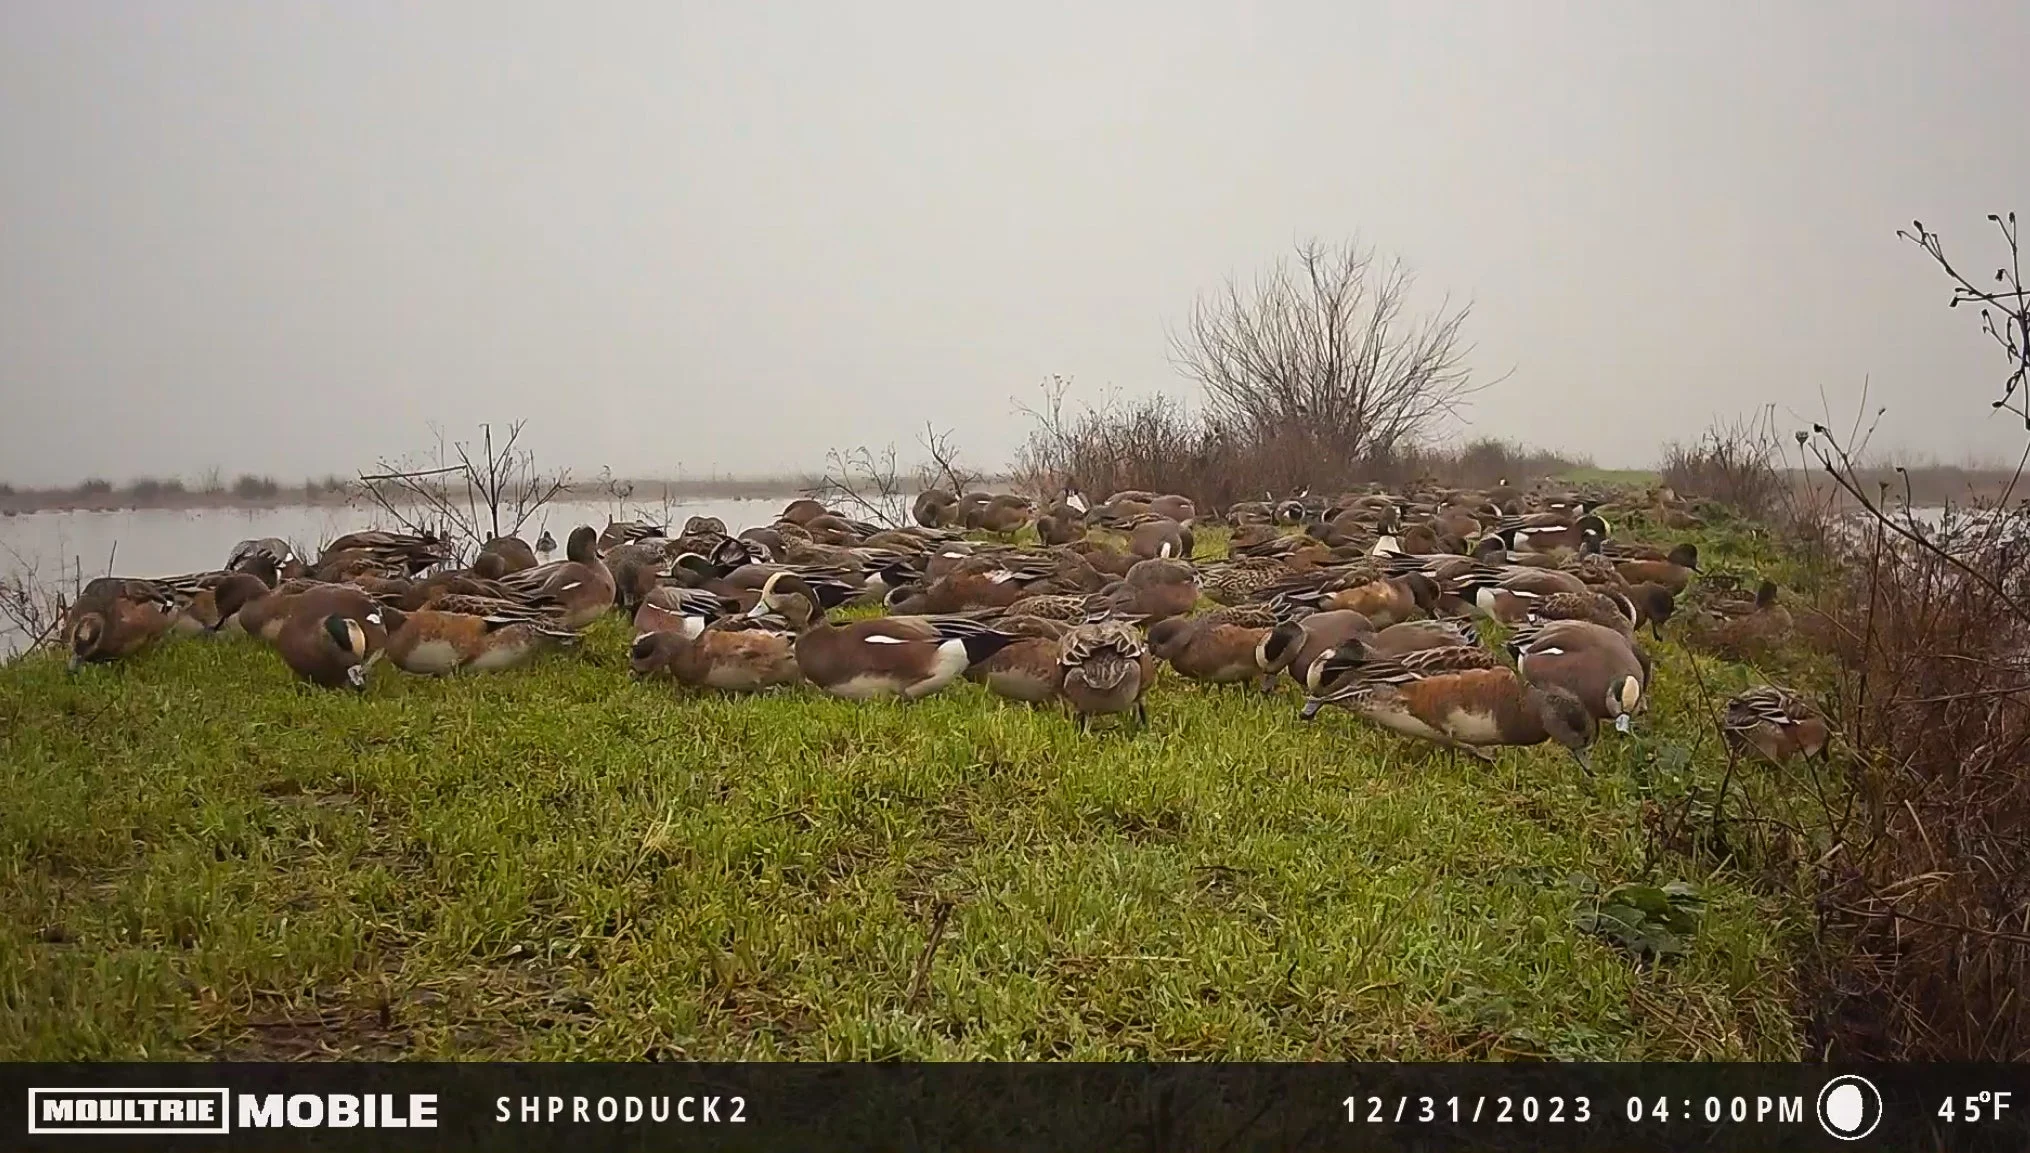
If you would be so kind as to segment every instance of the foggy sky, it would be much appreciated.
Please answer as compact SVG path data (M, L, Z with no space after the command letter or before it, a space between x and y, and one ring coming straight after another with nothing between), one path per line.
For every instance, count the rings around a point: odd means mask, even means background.
M1602 464L1648 464L1662 442L1768 400L1811 419L1826 393L1846 420L1865 376L1889 414L1880 444L1952 460L2019 450L2024 431L1986 409L2005 372L1969 314L1945 310L1945 282L1894 230L1923 218L1982 276L1995 266L1991 211L2030 213L2030 139L2023 132L2030 8L2016 0L1943 4L1171 3L428 3L0 2L0 479L35 483L243 469L300 479L423 446L431 419L456 430L524 416L546 462L653 475L808 469L834 444L911 442L925 420L952 429L974 463L1005 462L1044 375L1075 376L1080 394L1194 391L1170 365L1164 333L1227 274L1249 275L1301 238L1359 236L1415 268L1422 300L1472 301L1473 367L1503 381L1476 398L1469 430L1592 453Z

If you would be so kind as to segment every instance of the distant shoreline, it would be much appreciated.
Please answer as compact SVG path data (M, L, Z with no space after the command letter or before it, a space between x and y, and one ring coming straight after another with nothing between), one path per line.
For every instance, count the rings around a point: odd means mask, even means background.
M82 486L65 489L0 489L0 515L24 515L47 512L98 512L140 510L175 510L307 508L345 508L359 501L357 486L300 485L277 489L273 494L249 495L229 489L196 490L154 487L139 491L135 487L99 489ZM811 481L794 478L729 478L699 481L642 479L573 484L559 494L558 501L579 502L622 500L632 505L714 500L791 499L803 495Z

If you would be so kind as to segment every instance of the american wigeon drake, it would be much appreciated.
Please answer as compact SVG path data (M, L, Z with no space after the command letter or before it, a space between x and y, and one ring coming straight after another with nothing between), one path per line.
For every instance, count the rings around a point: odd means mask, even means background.
M752 692L800 681L802 676L796 657L797 638L794 632L738 617L719 620L693 634L682 631L647 631L635 637L630 649L630 668L638 676L668 675L684 685L734 692Z
M903 615L953 613L986 608L1004 608L1047 589L1043 588L1054 576L1055 567L1041 568L1016 563L960 569L926 585L901 587L891 591L884 601L891 612Z
M1042 704L1058 699L1064 671L1059 659L1061 637L1073 626L1063 621L1010 613L995 617L991 622L995 628L1019 638L986 658L968 665L964 675L967 679L984 685L998 696L1033 704Z
M1612 721L1619 731L1628 731L1633 715L1646 708L1645 690L1650 669L1631 640L1611 628L1583 620L1558 620L1518 630L1507 643L1522 676L1533 685L1561 688L1571 693L1587 708L1596 721Z
M491 538L480 547L473 566L477 571L482 560L488 557L498 558L500 568L496 576L535 568L540 562L534 549L526 542L515 536Z
M694 638L714 621L733 616L752 606L752 601L743 607L738 601L711 590L662 585L649 593L635 612L633 622L636 635L658 632L677 632Z
M208 624L213 633L236 631L238 626L238 611L247 604L269 595L273 590L261 577L249 572L234 572L226 575L206 590L203 595L185 606L184 615Z
M1275 521L1275 509L1272 501L1238 501L1228 506L1222 519L1234 529L1250 526L1274 525Z
M1148 723L1144 698L1156 678L1157 665L1143 638L1131 625L1116 619L1072 627L1060 640L1058 659L1063 671L1060 693L1084 726L1092 716L1133 712L1141 725Z
M1804 695L1791 689L1771 684L1745 690L1728 701L1721 726L1731 746L1738 751L1753 750L1771 762L1780 765L1798 756L1824 758L1832 732L1823 712Z
M264 581L271 587L281 580L307 575L309 566L290 543L280 538L269 537L241 541L233 549L224 567L229 571L253 572L263 576Z
M1329 680L1307 699L1300 715L1308 720L1326 705L1344 708L1398 734L1432 742L1492 761L1492 747L1537 745L1551 739L1567 750L1582 767L1590 771L1588 752L1598 729L1591 712L1567 689L1532 685L1508 667L1452 669L1433 657L1483 653L1484 649L1430 649L1418 655L1423 672L1405 659L1363 661Z
M912 514L917 524L927 528L942 528L955 527L960 524L957 496L947 491L936 488L928 488L919 493L913 502Z
M1254 599L1265 599L1276 596L1323 611L1348 609L1362 613L1379 627L1409 619L1420 612L1432 613L1438 609L1440 586L1421 572L1393 576L1383 563L1365 559L1352 564L1295 575L1255 590Z
M1375 634L1377 629L1364 614L1350 610L1334 610L1307 615L1301 620L1278 624L1263 638L1256 654L1257 664L1262 674L1261 688L1272 692L1279 674L1286 671L1301 685L1306 684L1309 671L1319 656L1357 639Z
M1555 514L1527 517L1520 523L1505 524L1493 530L1492 535L1499 537L1511 552L1547 552L1557 550L1578 550L1589 542L1596 543L1606 539L1611 529L1607 522L1596 514L1588 513L1567 520Z
M522 598L557 605L556 625L567 630L579 630L589 625L615 604L615 584L613 576L596 549L597 536L591 526L580 526L572 531L567 543L567 559L504 577L501 583Z
M296 611L287 616L277 636L276 646L286 665L301 678L322 687L364 690L368 666L387 639L378 621L378 611L368 615Z
M478 672L497 671L522 666L542 651L578 642L579 634L553 626L540 617L516 613L479 614L432 607L405 613L395 609L382 610L382 624L387 633L382 650L387 660L408 673L438 677L462 670Z
M1168 617L1184 615L1196 604L1200 592L1196 570L1186 561L1158 558L1140 561L1132 566L1125 577L1096 594L1096 603L1113 615L1153 623Z
M865 620L839 626L824 620L817 597L799 576L788 572L773 574L763 588L751 615L773 613L788 621L798 634L794 655L805 678L831 694L856 700L895 695L914 700L932 694L957 679L968 665L989 656L1017 638L972 618L941 616L904 616Z
M1633 552L1605 549L1623 580L1630 584L1654 583L1669 589L1673 596L1681 595L1698 571L1698 551L1695 544L1687 542L1673 548L1660 558L1653 555L1653 550Z
M1188 496L1173 494L1160 494L1148 501L1148 510L1151 515L1164 517L1188 526L1197 518L1196 504Z
M349 583L285 582L267 595L245 602L237 612L238 625L246 632L272 644L279 644L283 632L292 619L305 616L320 619L334 615L347 617L378 629L381 624L382 605L365 591Z
M1476 572L1454 579L1445 589L1440 608L1445 611L1477 613L1504 624L1516 624L1526 620L1531 607L1546 597L1562 592L1585 592L1590 590L1582 580L1560 570L1508 567L1490 572Z
M1052 505L1036 519L1035 526L1039 540L1046 545L1056 546L1067 545L1084 538L1087 531L1083 515L1066 502L1061 501Z
M1335 645L1317 647L1303 660L1301 670L1293 664L1292 675L1309 692L1317 692L1332 677L1361 662L1373 660L1400 660L1416 671L1452 670L1493 667L1499 663L1492 653L1480 648L1477 633L1469 622L1453 618L1401 622L1367 633L1353 632ZM1437 656L1424 655L1439 649L1471 650Z
M1232 624L1214 617L1171 617L1153 624L1148 631L1147 645L1150 652L1166 661L1185 678L1218 684L1233 683L1257 678L1261 671L1256 654L1271 629Z
M1194 551L1194 542L1190 533L1181 523L1167 517L1150 515L1139 519L1128 526L1130 552L1141 559L1162 558L1174 558L1189 559Z
M69 669L74 672L84 663L108 662L133 655L169 631L182 609L175 596L150 580L104 577L87 583L69 612L65 626L70 654Z

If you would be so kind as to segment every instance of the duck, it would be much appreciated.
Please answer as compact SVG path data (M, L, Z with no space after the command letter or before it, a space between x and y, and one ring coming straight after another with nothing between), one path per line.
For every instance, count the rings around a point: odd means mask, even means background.
M983 685L998 696L1031 704L1046 704L1059 698L1064 671L1058 660L1062 636L1073 626L1061 620L1019 615L1013 612L993 617L993 628L1019 638L983 660L969 664L964 674L966 679Z
M1650 672L1649 664L1630 639L1614 629L1586 620L1558 620L1516 630L1507 643L1520 674L1532 685L1565 689L1578 699L1596 721L1611 722L1619 732L1630 732L1633 716L1647 707L1644 692Z
M1225 605L1237 604L1250 599L1255 592L1290 576L1290 571L1282 561L1276 558L1243 556L1219 564L1207 566L1200 579L1204 594L1214 602Z
M1187 562L1168 558L1155 558L1136 562L1121 580L1109 585L1096 596L1096 603L1112 615L1153 623L1168 617L1184 615L1196 605L1200 591L1196 569Z
M957 495L939 488L928 488L917 494L912 507L912 514L917 524L927 528L942 528L955 527L960 524Z
M969 664L985 659L1017 638L972 618L948 616L903 616L876 618L836 626L824 619L816 596L796 573L780 572L769 576L749 616L780 615L796 631L795 658L805 678L830 694L856 700L896 695L912 701L936 692L958 678Z
M557 547L556 540L546 528L540 534L539 538L533 549L541 562L547 563L556 551Z
M1140 725L1147 726L1145 697L1157 674L1157 666L1142 636L1124 620L1105 620L1072 627L1060 639L1058 660L1062 670L1060 694L1078 718L1081 727L1086 727L1093 716L1133 713Z
M619 546L635 542L667 537L667 526L644 521L617 521L609 517L607 525L595 534L594 549L601 556ZM569 542L567 538L566 552L569 557Z
M967 528L984 531L1004 536L1012 536L1033 521L1033 503L1029 498L1014 494L1001 494L992 497L982 505L976 505L968 509L965 522Z
M341 578L321 574L366 562L391 571L411 576L454 559L451 549L443 539L428 531L411 533L380 530L368 530L341 535L325 546L314 569L325 580Z
M1638 552L1603 550L1615 563L1616 570L1627 584L1655 583L1669 590L1673 596L1682 595L1692 578L1699 573L1697 546L1689 541L1676 546L1660 557L1655 555L1653 550L1643 550Z
M546 649L577 644L580 634L551 625L543 615L523 612L497 612L490 614L454 610L460 600L449 599L454 608L432 607L406 612L396 609L383 609L381 624L387 635L381 651L388 661L408 673L438 677L462 670L477 672L497 671L519 667Z
M238 625L244 632L273 644L279 644L283 631L295 617L307 615L320 619L333 615L345 616L377 628L381 626L382 604L358 586L341 583L324 583L306 580L299 582L285 582L265 595L246 601L236 612Z
M182 607L171 593L153 581L136 578L99 577L85 585L72 607L65 626L70 654L67 668L74 673L85 663L103 663L123 659L141 651L169 631L179 615Z
M475 572L479 569L481 562L489 558L498 558L498 571L491 574L495 577L534 568L540 563L535 550L526 542L515 536L493 537L481 546L474 562Z
M1491 763L1493 746L1534 746L1551 740L1566 749L1583 770L1592 771L1588 751L1597 733L1596 720L1583 703L1566 688L1530 684L1516 671L1505 666L1460 668L1455 665L1490 656L1483 649L1433 649L1407 658L1360 660L1342 673L1329 678L1307 698L1299 717L1308 721L1327 705L1349 710L1390 731L1455 749Z
M1256 679L1262 671L1256 655L1272 628L1243 626L1212 617L1180 617L1170 617L1149 626L1146 648L1186 678L1218 685Z
M1279 675L1286 671L1300 684L1305 684L1310 669L1317 658L1357 639L1375 634L1377 630L1369 618L1355 610L1331 610L1307 615L1301 620L1281 623L1272 628L1262 639L1256 653L1256 663L1262 674L1260 685L1263 692L1274 691Z
M1585 593L1590 588L1577 577L1559 570L1522 567L1510 567L1489 572L1476 571L1455 579L1446 589L1440 606L1451 611L1476 613L1506 625L1524 622L1533 604L1560 592Z
M675 632L690 637L696 637L715 621L733 616L745 610L738 601L714 591L661 584L644 597L632 620L637 636L657 632Z
M1190 532L1180 523L1167 517L1148 515L1129 525L1129 552L1142 559L1163 558L1190 558L1194 545Z
M1255 600L1282 596L1295 603L1307 605L1321 611L1347 609L1360 612L1379 628L1409 619L1419 612L1436 612L1440 590L1437 583L1418 571L1399 576L1392 575L1381 562L1369 559L1345 566L1298 574L1256 589L1252 595Z
M1292 676L1309 691L1318 690L1333 673L1361 660L1398 659L1409 662L1412 667L1423 667L1422 662L1438 661L1449 662L1449 667L1490 667L1496 663L1491 654L1479 648L1479 636L1470 621L1454 618L1436 618L1398 623L1366 633L1347 629L1345 638L1332 645L1320 645L1291 668ZM1440 649L1471 649L1471 654L1427 658L1418 654Z
M927 585L898 587L890 591L885 599L890 611L898 614L953 613L985 608L1004 608L1039 592L1049 591L1041 587L1054 575L1055 569L1016 565L991 564L977 568L962 568Z
M281 580L306 575L309 566L297 555L294 546L281 538L267 537L240 541L232 550L224 567L226 571L252 572L262 576L265 582L271 587Z
M751 618L732 617L717 620L693 633L682 630L649 631L637 635L630 647L630 668L638 678L666 674L681 684L730 692L751 692L796 683L804 678L797 660L797 634Z
M1612 529L1603 518L1590 512L1567 519L1559 512L1524 517L1520 523L1511 523L1497 526L1490 535L1498 537L1510 551L1544 553L1558 550L1575 551L1587 544L1605 540Z
M277 635L276 645L286 665L301 679L324 688L348 687L356 691L364 690L369 663L380 651L386 639L377 611L371 614L300 611L287 615Z
M1774 581L1761 580L1752 599L1738 598L1713 598L1698 606L1687 620L1687 639L1697 646L1739 660L1757 659L1788 638L1793 628L1792 614L1779 602L1780 590Z
M1752 750L1773 764L1783 764L1799 756L1823 759L1830 743L1831 729L1822 711L1801 692L1773 684L1763 684L1738 693L1729 700L1723 714L1722 731L1736 752Z
M505 577L501 583L512 592L527 599L546 602L559 607L555 622L558 628L576 631L589 625L615 604L616 586L611 572L597 551L597 534L590 526L582 525L573 530L568 539L565 560L544 565Z

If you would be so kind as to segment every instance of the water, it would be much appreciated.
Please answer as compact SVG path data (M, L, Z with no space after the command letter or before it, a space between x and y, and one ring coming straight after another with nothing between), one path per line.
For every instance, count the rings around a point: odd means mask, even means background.
M69 590L79 567L85 580L111 572L121 576L154 577L220 568L240 541L273 536L292 542L303 556L314 557L322 544L344 533L361 529L401 527L381 509L369 505L354 505L95 511L53 511L0 517L0 576L19 575L41 585ZM602 528L610 519L638 519L670 524L673 531L693 515L720 517L732 531L772 522L792 497L660 503L578 502L550 504L533 517L520 535L533 544L546 527L561 546L570 529L582 523ZM24 640L11 621L0 621L0 657L12 653Z

